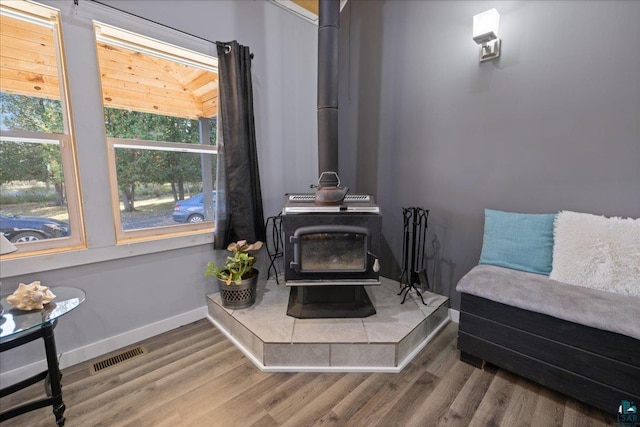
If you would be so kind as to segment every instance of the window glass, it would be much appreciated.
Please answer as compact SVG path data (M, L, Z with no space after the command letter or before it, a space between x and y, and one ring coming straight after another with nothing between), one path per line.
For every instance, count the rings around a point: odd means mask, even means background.
M207 154L135 149L124 146L115 148L118 189L120 193L119 208L123 231L154 227L169 226L177 224L200 222L204 220L213 221L213 206L205 212L203 201L202 163L204 155L210 158L209 162L215 170L215 155ZM211 170L211 176L215 176L215 171Z
M16 257L42 250L77 247L84 242L74 157L74 145L68 130L71 126L66 95L63 58L60 47L59 13L54 9L29 2L15 1L0 4L0 74L0 225L2 233L19 248Z
M104 119L108 145L112 200L118 240L144 239L184 232L210 232L212 228L215 196L217 115L217 71L214 58L208 57L100 23L95 23L97 48L104 108Z

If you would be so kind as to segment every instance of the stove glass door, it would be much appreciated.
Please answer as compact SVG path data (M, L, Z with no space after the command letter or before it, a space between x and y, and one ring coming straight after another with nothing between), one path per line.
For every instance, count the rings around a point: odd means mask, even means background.
M317 273L321 272L332 273L354 273L367 271L369 231L364 227L332 225L334 226L320 226L302 227L295 232L296 242L294 249L296 261L292 266L300 273Z

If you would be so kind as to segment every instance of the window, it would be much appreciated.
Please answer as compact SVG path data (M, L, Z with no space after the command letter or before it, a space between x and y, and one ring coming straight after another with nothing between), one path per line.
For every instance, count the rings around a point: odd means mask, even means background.
M62 56L59 10L29 2L16 1L0 3L0 56L1 60L0 89L0 226L5 237L17 244L19 251L11 256L22 256L44 251L84 247L84 237L75 164L74 142L72 136L63 55Z
M96 37L107 139L111 185L111 196L116 226L117 238L119 242L185 233L212 231L215 200L217 105L217 62L215 58L184 49L104 24L95 21Z

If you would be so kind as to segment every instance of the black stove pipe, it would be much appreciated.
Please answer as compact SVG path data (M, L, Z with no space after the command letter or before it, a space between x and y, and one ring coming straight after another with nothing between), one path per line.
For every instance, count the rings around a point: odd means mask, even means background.
M326 171L338 172L338 41L340 6L340 0L319 0L318 54L318 95L317 105L318 129L318 154L319 174Z

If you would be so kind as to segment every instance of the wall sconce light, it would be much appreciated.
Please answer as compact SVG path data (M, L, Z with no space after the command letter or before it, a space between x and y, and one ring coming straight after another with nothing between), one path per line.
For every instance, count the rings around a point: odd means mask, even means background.
M501 41L498 35L499 20L500 16L496 9L491 9L473 17L473 39L477 44L481 45L480 56L480 62L492 59L499 57Z

